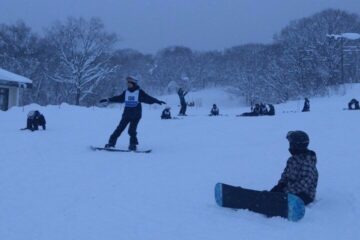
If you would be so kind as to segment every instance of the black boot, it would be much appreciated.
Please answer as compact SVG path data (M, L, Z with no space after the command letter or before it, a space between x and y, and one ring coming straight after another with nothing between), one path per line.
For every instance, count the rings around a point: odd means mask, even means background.
M112 144L108 143L109 144L105 144L105 148L112 148L116 147Z
M130 144L128 148L130 151L136 151L137 150L137 146L134 144Z

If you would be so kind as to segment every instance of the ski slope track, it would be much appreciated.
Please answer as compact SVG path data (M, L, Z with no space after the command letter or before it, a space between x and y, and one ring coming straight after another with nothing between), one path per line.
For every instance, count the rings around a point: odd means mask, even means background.
M107 108L89 108L64 105L43 107L32 105L0 112L0 239L7 240L116 240L120 239L133 240L165 240L274 239L278 240L313 239L360 239L360 159L359 155L360 111L343 111L352 97L360 99L360 88L356 86L343 95L311 99L311 112L305 113L289 111L300 111L303 100L276 105L276 116L244 118L234 116L249 110L243 104L218 89L189 94L188 98L201 102L202 107L188 108L189 116L179 120L160 120L162 106L143 106L143 117L138 127L139 149L153 149L151 154L96 152L89 150L90 145L103 146L121 118L122 106L117 104ZM311 138L309 148L317 151L319 178L316 202L307 207L305 216L301 221L294 223L278 217L270 218L247 211L236 211L218 207L214 198L214 184L222 182L260 190L270 189L277 182L289 156L286 134L289 130L305 130ZM35 108L41 111L47 119L47 130L34 132L18 130L25 126L27 113ZM175 95L162 97L172 108L172 114L176 116L178 109L178 100ZM207 117L213 103L217 103L222 113L228 115L221 117ZM118 147L127 148L129 137L125 131L117 143Z

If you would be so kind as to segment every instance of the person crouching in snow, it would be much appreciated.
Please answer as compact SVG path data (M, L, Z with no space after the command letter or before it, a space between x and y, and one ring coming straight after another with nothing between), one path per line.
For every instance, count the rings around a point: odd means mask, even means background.
M301 198L306 205L314 201L315 197L317 184L318 180L318 172L316 166L317 160L315 152L308 149L309 139L308 135L302 131L291 131L286 135L290 145L289 150L291 156L288 160L285 168L278 183L270 190L273 192L281 192L294 194Z
M168 106L166 106L164 110L162 112L161 119L172 119L170 109L172 109Z
M126 79L128 88L120 95L105 99L101 99L100 103L125 103L125 107L120 123L110 137L108 142L105 146L105 148L110 148L115 147L118 138L127 126L129 124L128 134L130 135L130 141L128 149L132 151L136 151L138 143L137 134L137 127L140 120L142 116L142 108L141 103L153 104L156 103L161 105L166 103L150 96L141 89L138 85L138 79L132 76L128 76Z
M39 129L39 126L42 126L43 130L46 130L46 121L44 115L42 114L37 110L35 111L30 111L27 116L27 124L26 128L20 129L23 130L28 130L35 131Z
M210 113L210 116L218 116L219 114L219 109L216 104L213 104L213 106Z

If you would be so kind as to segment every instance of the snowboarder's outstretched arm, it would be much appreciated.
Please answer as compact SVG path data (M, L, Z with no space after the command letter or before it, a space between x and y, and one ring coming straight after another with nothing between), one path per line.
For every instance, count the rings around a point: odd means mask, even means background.
M140 90L139 97L139 101L145 103L149 104L153 104L156 103L161 105L162 104L167 104L163 101L161 101L149 95L145 92L142 90Z
M125 90L121 95L110 97L112 98L102 99L101 98L100 103L108 102L115 103L124 103L125 101Z

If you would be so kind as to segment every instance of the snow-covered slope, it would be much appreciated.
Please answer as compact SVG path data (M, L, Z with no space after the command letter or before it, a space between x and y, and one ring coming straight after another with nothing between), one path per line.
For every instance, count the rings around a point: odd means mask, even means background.
M159 119L161 108L145 107L138 133L141 148L152 148L154 153L148 154L93 152L88 149L89 145L104 145L121 118L121 107L107 108L87 108L64 105L43 107L33 105L22 108L14 108L7 112L0 112L0 224L0 239L8 240L23 239L46 240L153 239L215 239L356 239L360 239L360 196L359 161L360 111L342 111L350 99L359 96L360 91L355 90L349 94L325 98L311 99L311 113L284 113L284 111L300 109L302 104L295 101L275 106L278 114L273 117L240 118L233 115L249 110L240 103L228 101L223 93L210 90L207 95L198 93L204 107L188 109L189 117L178 120L163 121ZM234 211L216 206L213 192L216 181L262 190L271 188L279 178L288 156L288 144L285 138L287 131L298 129L307 130L311 139L310 148L316 151L318 156L319 182L316 202L306 209L306 216L296 224L280 218L268 218L246 211ZM25 125L27 111L38 108L47 118L49 128L45 131L30 132L17 130ZM222 113L228 115L223 117L207 117L211 104L217 102ZM178 111L176 96L163 98L172 106L173 114ZM127 147L128 137L126 131L117 143L118 147ZM216 96L224 96L220 101Z

